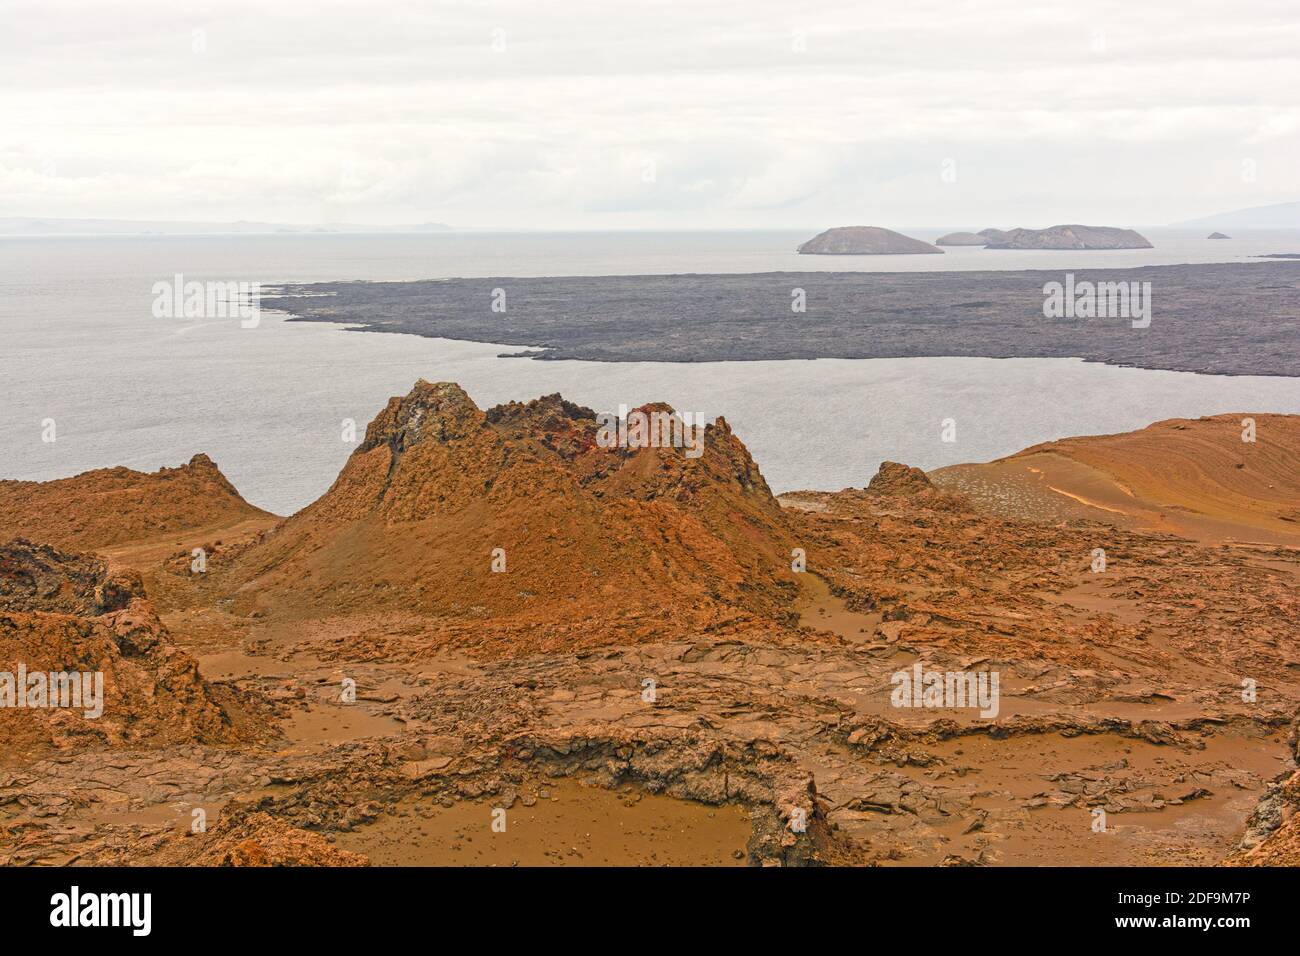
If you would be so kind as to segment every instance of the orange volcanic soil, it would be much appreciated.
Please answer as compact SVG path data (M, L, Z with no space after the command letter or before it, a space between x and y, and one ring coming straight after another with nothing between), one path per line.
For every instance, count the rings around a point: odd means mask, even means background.
M0 480L0 541L12 537L24 537L61 547L104 549L126 544L140 544L200 530L217 530L250 521L265 521L274 517L246 502L207 455L199 454L180 467L144 473L122 467L94 470L73 477L46 482Z
M1001 513L1030 517L1078 517L1117 523L1125 527L1165 531L1203 540L1300 544L1300 416L1229 414L1193 420L1175 419L1159 422L1138 431L1114 435L1070 438L1034 446L1012 456L986 464L959 465L936 470L931 477L940 486L965 492ZM1244 419L1255 422L1254 441L1243 441ZM1002 497L981 492L981 488L996 489Z
M699 457L679 447L602 448L595 413L553 396L480 410L457 385L420 383L382 409L327 494L284 520L250 507L206 457L150 475L115 468L50 483L0 482L0 672L24 664L105 672L105 715L0 710L0 864L354 865L367 863L576 862L902 865L1287 863L1295 861L1295 728L1300 708L1300 553L1292 518L1299 504L1300 418L1257 414L1160 423L1134 433L1050 442L993 463L925 472L890 462L860 488L773 496L747 449L722 418L705 428ZM1000 674L998 712L900 708L890 700L893 677L915 668ZM490 808L517 815L508 835L489 836ZM1256 443L1241 443L1240 418L1256 419ZM190 832L192 813L211 815L206 833Z

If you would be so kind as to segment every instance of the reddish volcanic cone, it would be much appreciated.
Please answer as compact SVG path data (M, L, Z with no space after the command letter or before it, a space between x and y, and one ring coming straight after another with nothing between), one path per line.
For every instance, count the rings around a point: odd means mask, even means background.
M481 411L458 385L420 381L408 395L388 401L328 493L239 556L229 578L236 609L290 619L395 610L430 617L468 643L486 647L567 648L772 621L783 615L797 587L789 566L791 546L784 515L747 451L722 418L702 429L697 447L603 447L598 416L555 395ZM671 423L671 409L657 404L643 410Z

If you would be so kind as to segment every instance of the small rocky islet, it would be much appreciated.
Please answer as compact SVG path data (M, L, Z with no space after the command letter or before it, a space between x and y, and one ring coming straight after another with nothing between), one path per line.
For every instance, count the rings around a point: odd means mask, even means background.
M929 253L942 253L940 246L978 246L998 250L1111 250L1152 248L1150 241L1134 230L1116 227L1063 224L1040 229L1015 228L1010 230L987 228L977 233L960 231L947 234L931 244L882 227L854 226L828 229L800 245L797 250L801 254L838 255L883 255Z

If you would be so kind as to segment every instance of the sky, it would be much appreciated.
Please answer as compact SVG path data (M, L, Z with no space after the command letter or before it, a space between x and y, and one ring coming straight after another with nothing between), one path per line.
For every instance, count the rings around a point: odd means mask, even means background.
M462 227L541 229L823 228L834 225L1039 227L1061 222L1130 226L1158 225L1239 208L1300 199L1300 18L1296 0L1151 0L1118 2L870 0L655 0L483 0L251 2L0 0L0 216L377 224L443 222Z

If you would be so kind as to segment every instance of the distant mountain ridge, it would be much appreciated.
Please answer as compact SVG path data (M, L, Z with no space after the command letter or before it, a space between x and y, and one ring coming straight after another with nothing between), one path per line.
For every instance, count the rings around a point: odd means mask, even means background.
M1174 227L1218 230L1239 229L1300 229L1300 201L1289 202L1246 208L1174 223Z
M419 233L448 231L453 227L440 223L397 225L368 225L347 223L293 224L240 220L232 222L96 219L36 217L0 217L0 236L104 235L166 235L223 234L246 235L361 233Z

